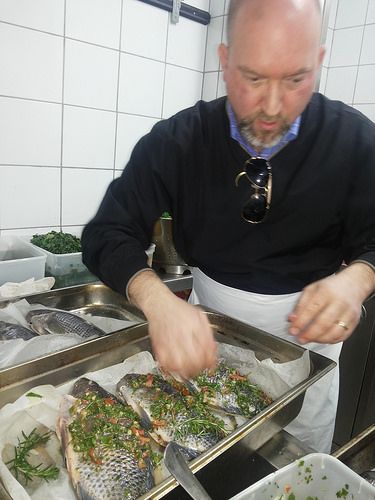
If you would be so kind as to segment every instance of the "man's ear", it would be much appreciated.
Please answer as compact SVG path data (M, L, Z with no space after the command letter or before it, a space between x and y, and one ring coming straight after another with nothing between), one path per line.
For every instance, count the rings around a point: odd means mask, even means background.
M218 48L218 53L220 61L221 67L223 69L224 73L224 80L225 78L225 72L227 68L228 64L228 48L225 44L221 43Z

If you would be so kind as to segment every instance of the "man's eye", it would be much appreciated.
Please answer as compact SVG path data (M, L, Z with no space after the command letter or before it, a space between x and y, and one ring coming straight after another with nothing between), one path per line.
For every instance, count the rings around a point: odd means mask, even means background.
M296 84L295 85L303 82L304 78L303 76L297 76L299 77L295 77L287 79L287 82L292 84Z
M253 76L246 76L247 80L251 83L256 84L260 83L262 80L261 78Z

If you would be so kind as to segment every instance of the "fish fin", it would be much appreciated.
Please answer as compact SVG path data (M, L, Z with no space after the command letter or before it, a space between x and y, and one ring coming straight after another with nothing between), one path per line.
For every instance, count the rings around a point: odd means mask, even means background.
M140 418L140 422L142 427L149 431L153 429L152 423L146 411L139 405L137 405L137 410L136 410Z
M154 475L154 471L151 460L149 457L145 462L146 462L147 472L147 477L146 482L148 490L152 489L155 485Z

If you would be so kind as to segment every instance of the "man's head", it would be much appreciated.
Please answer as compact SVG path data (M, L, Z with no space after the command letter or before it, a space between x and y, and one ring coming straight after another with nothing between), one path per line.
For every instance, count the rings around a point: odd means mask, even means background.
M222 44L219 49L220 60L223 67L228 96L238 121L241 132L250 144L258 150L275 145L307 105L313 92L316 76L324 55L324 50L320 45L321 14L319 0L231 0L228 18L228 47Z

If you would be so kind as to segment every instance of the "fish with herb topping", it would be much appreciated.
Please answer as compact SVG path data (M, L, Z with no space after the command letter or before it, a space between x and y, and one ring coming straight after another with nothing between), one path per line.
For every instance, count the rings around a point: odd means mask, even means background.
M75 384L71 394L63 397L58 421L57 430L65 456L67 468L73 485L78 497L83 500L134 500L154 487L153 468L163 458L152 450L149 437L141 425L138 417L131 407L122 403L114 396L92 381L82 377Z
M9 323L4 321L0 321L0 340L11 340L18 339L29 340L37 336L37 334L31 330L21 325L17 324Z
M165 446L172 441L176 442L183 450L186 458L194 458L214 445L227 434L224 421L211 413L199 394L189 395L184 395L158 374L149 373L144 375L135 373L131 373L124 376L117 384L117 394L121 400L126 401L140 416L142 425L147 428L150 434L160 445Z
M88 338L94 336L103 336L107 334L104 331L87 321L78 315L63 310L43 309L36 309L30 311L26 316L27 321L30 322L34 331L41 335L50 334L61 334L74 333L83 338Z
M242 415L248 418L251 418L264 409L272 402L271 398L262 391L259 386L251 383L246 376L242 375L235 369L226 365L221 359L214 370L205 370L191 381L193 385L199 392L204 393L204 400L209 404L222 409L228 413Z

